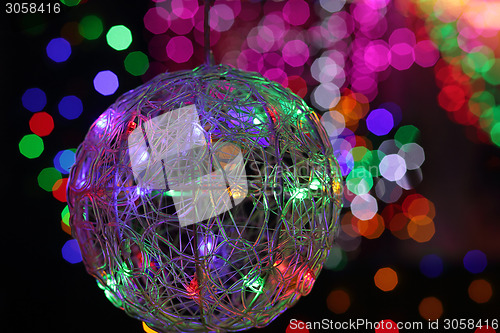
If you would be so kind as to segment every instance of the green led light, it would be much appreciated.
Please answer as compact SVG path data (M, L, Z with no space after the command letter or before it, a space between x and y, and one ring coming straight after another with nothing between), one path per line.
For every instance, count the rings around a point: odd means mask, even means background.
M69 226L69 221L70 217L69 206L68 208L67 204L63 210L62 209L61 216L63 223Z
M105 280L105 285L104 285L98 280L97 279L97 283L100 289L104 290L105 295L111 303L117 307L121 307L122 305L122 300L118 297L119 293L116 280L109 274L105 275L107 276L103 276L104 282Z
M308 197L309 192L308 189L304 188L296 188L292 193L292 198L300 200L304 199L307 197Z
M352 148L350 152L352 156L355 163L358 162L362 161L365 156L369 151L366 147L362 146L360 146Z
M164 196L176 197L180 197L188 195L192 195L192 191L183 191L169 190L163 193Z
M331 270L338 271L342 270L346 265L347 263L347 258L346 254L340 247L336 246L331 249L328 257L327 260L324 265L326 268Z
M490 132L490 134L492 142L498 146L500 146L500 122L497 122L492 128Z
M81 0L60 0L63 4L69 7L71 7L75 6L79 4Z
M368 150L364 155L363 158L356 164L355 162L355 166L363 166L371 173L372 177L376 177L380 176L380 172L379 167L381 160L385 155L383 152L377 150L373 150L373 151Z
M132 42L132 35L130 30L126 27L122 25L117 25L112 27L111 27L106 35L106 39L109 46L118 51L124 50L128 48Z
M145 73L149 67L149 62L148 57L144 53L139 51L135 51L128 54L124 61L125 69L131 74L135 76L139 76Z
M364 194L368 193L373 186L373 181L372 174L364 167L355 167L349 174L346 179L346 185L349 190L354 193L358 195Z
M44 149L44 144L42 138L34 134L28 134L23 137L20 141L19 146L20 153L26 157L31 159L39 157L42 153Z
M62 174L56 169L52 167L47 167L49 168L44 168L39 174L37 178L38 183L40 187L46 191L51 192L54 184L60 179L62 178Z
M252 278L248 276L251 274L247 275L243 278L243 283L245 287L249 289L253 292L257 294L258 294L262 293L264 288L265 282L263 278L261 277L257 277L256 279L252 279Z
M253 119L253 124L258 125L262 123L262 121L258 118L257 117Z
M462 51L459 46L456 38L448 38L444 40L443 40L441 44L440 45L440 50L445 53L447 57L454 57L459 56Z
M483 78L489 83L493 85L499 85L500 83L500 60L499 58L491 59L492 63L493 62L491 66L488 70L483 73Z
M400 127L395 134L394 138L397 142L398 146L400 147L405 144L415 142L417 141L420 135L420 133L419 129L412 125L407 125Z
M92 15L88 15L81 20L78 27L81 36L89 40L94 40L98 38L102 34L103 30L103 25L101 19L96 16Z
M310 189L315 190L319 189L319 188L321 184L321 182L316 178L314 178L311 182L309 186Z
M494 59L490 56L481 52L473 52L475 53L470 53L465 56L464 61L475 71L479 73L483 73L489 70L490 70L494 63Z

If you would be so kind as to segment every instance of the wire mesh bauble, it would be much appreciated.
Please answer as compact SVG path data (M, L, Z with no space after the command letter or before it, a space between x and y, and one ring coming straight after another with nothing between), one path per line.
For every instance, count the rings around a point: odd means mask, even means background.
M339 169L327 136L316 115L302 100L287 89L256 74L221 65L200 67L193 70L162 74L122 96L95 121L77 152L76 162L71 171L68 192L72 234L78 240L86 268L113 304L157 331L233 331L266 325L311 290L333 243L341 201L342 188Z

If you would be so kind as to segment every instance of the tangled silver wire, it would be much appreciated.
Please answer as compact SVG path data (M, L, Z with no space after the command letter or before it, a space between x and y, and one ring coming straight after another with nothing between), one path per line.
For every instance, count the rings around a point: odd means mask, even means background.
M248 73L226 66L200 66L194 70L161 74L149 82L123 95L95 121L77 152L76 162L71 171L68 192L72 234L78 241L87 271L94 276L110 301L131 316L140 319L155 331L235 331L265 326L310 291L333 244L341 201L342 188L339 169L327 136L314 112L297 95L255 73Z

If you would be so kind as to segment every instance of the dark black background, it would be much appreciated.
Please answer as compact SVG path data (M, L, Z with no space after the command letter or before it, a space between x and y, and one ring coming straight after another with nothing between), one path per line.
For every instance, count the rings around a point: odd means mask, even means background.
M4 187L3 217L1 221L2 280L0 290L1 318L0 331L11 332L142 332L141 323L112 306L81 264L70 264L61 257L61 247L70 238L60 228L60 213L64 205L38 186L36 178L40 170L51 165L53 157L59 150L79 145L92 121L118 96L142 83L141 79L127 74L123 68L124 55L109 48L102 37L94 43L84 43L73 48L72 60L57 65L46 57L45 48L49 40L57 36L64 22L81 19L84 14L92 13L102 17L106 28L116 24L126 24L134 33L133 49L147 53L147 38L142 20L150 2L88 1L88 3L72 8L63 7L61 14L44 15L45 31L36 37L27 33L20 14L6 15L2 3L0 20L1 107L4 147L6 151L3 156ZM327 318L337 321L362 318L378 321L383 319L423 321L418 313L418 305L423 296L437 296L443 303L444 311L443 318L499 318L500 213L500 149L491 145L475 143L467 138L465 128L452 122L436 102L437 90L432 69L423 69L415 66L404 72L393 71L388 79L380 85L380 93L373 105L386 101L397 102L403 108L403 124L415 124L422 132L421 145L425 148L426 160L423 166L424 182L416 189L436 204L436 235L429 243L418 244L411 240L400 241L386 231L379 239L364 241L341 272L323 271L311 293L267 327L253 332L284 332L291 318L307 321ZM29 160L20 154L17 145L22 136L30 133L28 123L31 113L22 107L21 94L30 87L40 87L46 92L48 102L45 110L54 116L55 128L53 133L44 139L45 150L40 158ZM476 275L490 281L494 287L492 300L485 304L475 304L467 295L468 284L477 276L465 271L461 261L466 252L478 248L487 254L489 263L484 273ZM120 77L120 88L114 96L104 97L93 91L92 80L96 72L105 69L113 70ZM57 102L66 94L76 94L84 100L85 112L78 120L68 121L57 114ZM335 315L326 308L326 298L331 289L345 288L350 291L352 305L344 315ZM393 292L385 293L374 287L373 274L382 266L393 266L399 275L399 285ZM417 265L421 257L429 253L437 253L445 260L444 274L436 279L424 278Z

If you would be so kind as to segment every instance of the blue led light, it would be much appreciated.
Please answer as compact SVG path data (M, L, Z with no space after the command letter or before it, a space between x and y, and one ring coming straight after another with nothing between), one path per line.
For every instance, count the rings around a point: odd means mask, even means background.
M65 118L70 120L75 119L79 117L83 111L83 106L82 102L78 97L71 95L70 96L66 96L62 98L58 106L59 112Z
M434 254L430 254L423 257L420 262L420 269L422 273L426 276L430 278L434 278L439 276L442 274L443 270L443 263L442 259L438 256Z
M45 106L47 102L46 95L41 89L37 88L31 88L26 90L22 96L22 105L28 110L32 112L37 112L42 110Z
M78 263L82 261L82 258L80 250L78 243L75 239L70 239L72 240L69 240L63 245L62 250L62 255L65 260L73 264Z
M464 256L463 261L464 266L469 272L474 273L479 273L483 272L487 265L487 260L486 256L482 251L478 250L471 250Z
M69 150L62 150L57 153L53 161L54 163L54 167L59 171L64 174L68 174L71 167L75 162L75 154L73 151Z
M63 38L56 38L51 40L48 44L46 48L47 56L52 60L56 62L63 62L67 60L71 54L71 46L69 42Z

